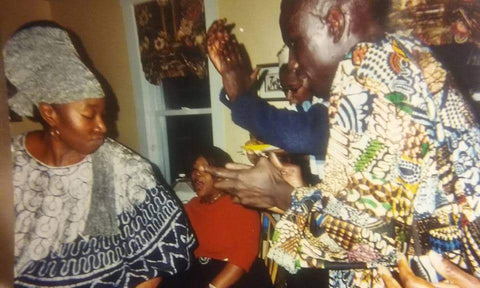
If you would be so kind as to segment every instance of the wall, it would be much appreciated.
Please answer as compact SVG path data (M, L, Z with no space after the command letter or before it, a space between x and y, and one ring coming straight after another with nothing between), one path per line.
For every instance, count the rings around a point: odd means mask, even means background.
M100 1L86 0L45 1L41 0L3 0L0 20L2 47L5 40L22 24L35 20L53 20L75 32L80 38L95 67L108 83L113 94L118 102L119 109L118 118L116 125L119 141L135 150L139 148L136 126L136 118L134 106L133 92L131 83L122 14L118 0L104 0ZM23 132L41 128L37 123L25 119L24 121L10 124L12 135L16 135Z
M36 20L40 20L51 19L50 10L50 6L48 2L44 0L0 0L0 43L2 47L6 40L17 28L25 23Z
M0 54L0 151L0 187L0 248L0 262L3 266L0 270L0 287L12 287L13 277L13 221L14 217L13 212L13 201L11 171L10 140L9 130L14 129L19 132L32 130L40 127L36 123L29 121L18 122L13 125L9 126L7 118L8 117L5 92L2 59ZM0 3L0 47L2 47L6 40L18 27L27 22L38 20L50 19L50 11L48 2L41 0L2 0Z
M51 20L50 7L48 2L44 0L2 0L0 4L0 46L3 47L3 45L10 35L16 31L20 26L28 22L39 20ZM21 122L10 123L10 127L13 135L33 130L42 128L39 124L26 119L23 121Z
M62 25L74 31L80 38L96 69L105 78L118 102L119 110L117 123L118 141L136 151L139 147L136 120L135 105L133 95L133 90L130 76L125 33L123 22L121 7L118 0L56 0L50 1L52 18Z
M239 42L244 44L249 54L253 66L258 64L273 63L277 62L276 54L283 47L283 42L278 22L280 11L280 0L245 0L241 1L225 0L217 0L219 18L226 18L229 23L235 23L235 28L233 31L236 35ZM226 150L233 157L235 161L242 162L248 161L245 156L241 156L237 151L241 151L241 147L249 138L249 133L245 130L235 125L231 120L229 111L225 112L226 122L225 126L226 133Z
M121 8L118 0L52 0L48 2L43 0L2 0L6 3L7 9L0 9L2 14L2 39L6 39L19 25L32 20L45 19L51 19L69 28L78 34L96 68L109 84L113 93L118 101L119 111L116 123L119 141L135 150L139 148L132 84L130 77L125 34ZM280 0L264 0L260 1L250 0L239 1L225 0L218 0L219 19L225 17L229 22L237 24L234 31L239 41L245 45L248 50L253 65L276 62L276 54L283 44L281 38L278 22L280 7ZM238 161L245 162L245 157L240 156L241 147L249 137L248 132L237 126L230 120L230 114L228 110L224 115L226 122L225 126L226 150ZM12 134L17 134L40 127L27 120L20 123L11 124Z
M13 205L11 158L8 118L8 111L6 103L6 91L3 70L3 62L2 55L0 52L0 155L3 155L0 158L0 187L2 187L0 195L0 262L3 266L0 270L0 287L11 287L13 282L13 229L14 215L12 207Z

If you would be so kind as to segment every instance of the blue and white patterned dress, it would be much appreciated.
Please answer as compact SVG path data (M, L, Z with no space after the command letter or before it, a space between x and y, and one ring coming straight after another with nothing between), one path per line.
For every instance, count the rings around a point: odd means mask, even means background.
M92 155L88 156L79 163L64 167L50 167L37 160L29 154L24 145L25 135L20 135L14 139L12 144L13 154L14 203L16 219L15 226L15 287L59 286L68 287L133 287L144 281L160 276L164 277L188 269L192 259L196 241L186 215L166 185L156 181L149 163L128 149L110 139L106 139L102 147L109 155L114 170L108 175L114 178L114 210L119 232L112 236L97 235L93 236L84 234L92 202Z

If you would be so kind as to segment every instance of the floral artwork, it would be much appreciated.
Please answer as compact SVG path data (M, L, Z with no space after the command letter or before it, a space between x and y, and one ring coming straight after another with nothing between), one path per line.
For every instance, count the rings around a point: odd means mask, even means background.
M135 5L135 13L139 39L139 46L143 68L147 80L153 84L159 84L163 78L186 77L189 73L204 79L207 75L206 36L204 7L203 0L157 0Z
M442 45L454 43L463 44L461 43L472 42L480 47L480 2L477 0L394 0L389 18L389 24L393 29L402 31L408 34L412 34L428 45Z

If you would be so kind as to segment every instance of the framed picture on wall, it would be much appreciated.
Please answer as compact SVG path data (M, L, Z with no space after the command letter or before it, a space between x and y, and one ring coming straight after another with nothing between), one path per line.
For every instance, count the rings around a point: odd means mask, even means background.
M269 64L261 64L256 66L259 68L259 73L260 87L258 91L258 95L263 98L269 101L285 101L285 97L280 81L279 72L279 68L278 63L273 63Z

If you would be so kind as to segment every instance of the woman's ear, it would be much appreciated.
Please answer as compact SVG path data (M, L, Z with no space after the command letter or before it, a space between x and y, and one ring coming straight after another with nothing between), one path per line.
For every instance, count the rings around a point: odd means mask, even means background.
M39 112L41 116L44 120L50 127L54 127L57 126L57 122L58 116L55 110L52 106L52 105L45 103L39 103L38 108Z
M334 43L337 43L341 38L344 32L345 28L345 15L342 11L340 7L336 6L334 6L330 8L326 17L326 21L328 28L329 33L332 37L333 35Z

